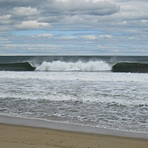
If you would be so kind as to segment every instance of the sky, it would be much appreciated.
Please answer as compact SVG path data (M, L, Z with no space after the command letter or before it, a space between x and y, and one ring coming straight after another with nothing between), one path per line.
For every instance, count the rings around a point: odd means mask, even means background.
M41 0L0 0L0 55L144 55L148 56L148 0Z

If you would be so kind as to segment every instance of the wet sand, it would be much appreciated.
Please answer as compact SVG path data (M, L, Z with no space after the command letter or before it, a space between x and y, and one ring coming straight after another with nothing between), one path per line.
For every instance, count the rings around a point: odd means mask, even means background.
M25 148L148 148L148 139L134 138L123 137L117 136L111 136L98 134L94 134L77 132L66 131L51 129L35 127L20 126L14 125L0 124L0 147L3 148L18 148L16 147Z

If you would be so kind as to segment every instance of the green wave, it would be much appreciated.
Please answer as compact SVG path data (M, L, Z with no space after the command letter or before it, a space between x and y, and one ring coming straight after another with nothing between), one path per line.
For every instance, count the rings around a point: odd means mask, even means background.
M18 63L4 63L0 64L0 71L34 71L35 69L35 67L31 66L32 65L28 62L22 62Z
M116 64L112 66L112 72L124 72L139 73L148 73L148 63L135 63L123 62L119 62L121 63L116 63Z

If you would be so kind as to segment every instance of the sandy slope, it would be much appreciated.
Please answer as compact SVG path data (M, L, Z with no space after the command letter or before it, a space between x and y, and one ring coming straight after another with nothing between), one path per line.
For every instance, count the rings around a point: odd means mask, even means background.
M0 124L0 148L148 148L148 140L144 139L128 138L112 136L99 135L74 132L68 132L64 131L47 129L39 128L35 128L20 126L15 126Z

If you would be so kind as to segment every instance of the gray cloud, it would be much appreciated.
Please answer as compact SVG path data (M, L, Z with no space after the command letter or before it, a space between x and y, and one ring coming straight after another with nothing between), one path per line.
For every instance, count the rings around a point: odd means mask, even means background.
M82 23L86 23L89 25L101 25L102 23L103 27L105 23L110 23L106 25L109 25L120 26L127 25L128 21L137 20L142 20L143 22L148 19L148 5L146 5L146 1L138 1L132 0L128 1L124 0L123 1L119 0L108 0L104 1L90 0L78 0L80 1L70 0L65 1L57 0L46 0L42 1L38 0L31 0L33 1L27 0L10 0L8 1L4 0L0 0L0 13L1 11L0 22L2 24L11 25L12 28L22 28L17 25L20 25L28 21L28 23L35 21L39 23L49 23L49 26L59 23L66 24L74 24L76 23L79 27L79 21L82 25ZM40 25L37 26L40 28ZM33 28L30 25L31 29ZM22 27L23 30L25 28L23 27ZM28 28L29 30L29 26L28 24ZM90 22L91 20L92 24Z
M53 3L47 6L47 13L50 14L54 15L55 13L57 16L57 12L59 14L72 15L76 15L80 14L87 15L110 15L114 13L117 13L120 9L120 7L115 4L114 4L107 2L102 2L104 1L98 2L82 0L77 1L73 0L70 0L65 2L56 1Z
M10 9L16 7L20 7L35 6L36 7L42 4L43 2L44 1L36 0L0 0L0 7L4 9L9 8ZM45 3L54 1L52 0L44 0Z
M12 14L22 16L27 16L38 15L39 14L39 10L38 12L37 8L25 7L14 7L12 10Z
M83 0L77 1L71 0L67 1L51 0L47 0L43 1L35 0L29 1L31 0L21 0L23 1L16 0L12 0L8 1L0 0L0 5L1 11L0 9L1 14L1 18L5 18L0 22L4 24L7 24L16 25L23 23L25 20L26 22L33 21L40 21L43 23L42 21L53 23L56 22L62 22L65 17L74 16L81 16L82 21L85 15L94 15L98 16L107 15L111 15L115 13L119 12L120 8L118 5L108 2L98 2ZM9 17L9 18L6 17L10 16Z
M75 48L81 48L76 45L80 44L82 48L87 42L88 50L91 46L98 51L98 47L105 47L105 44L112 49L118 49L121 51L125 45L125 44L129 44L135 48L136 43L143 44L147 45L147 39L148 8L148 4L147 0L82 0L43 0L45 1L37 0L0 0L0 38L2 42L0 48L4 42L8 41L12 42L11 47L16 50L17 50L17 42L21 43L22 42L24 43L25 40L31 43L36 43L43 42L42 46L51 42L55 44L59 44L58 49L60 50L64 50L69 47L64 48L64 43L66 43L71 47ZM18 31L23 30L44 30L48 33L42 32L31 38L27 37L21 37L24 39L21 40L14 35L11 36L11 31ZM66 33L61 35L60 33L55 35L54 31L62 31L63 29ZM80 30L80 34L75 34L70 32L76 30ZM97 31L92 33L82 33L87 30L92 31ZM2 36L2 31L7 33L6 37ZM65 30L69 30L69 35L68 33L67 35ZM11 48L8 45L6 49ZM36 48L36 49L41 46L38 46L37 44ZM144 48L145 52L146 52L146 47ZM120 46L118 44L124 44ZM32 49L33 52L33 46ZM107 50L107 48L104 49Z

